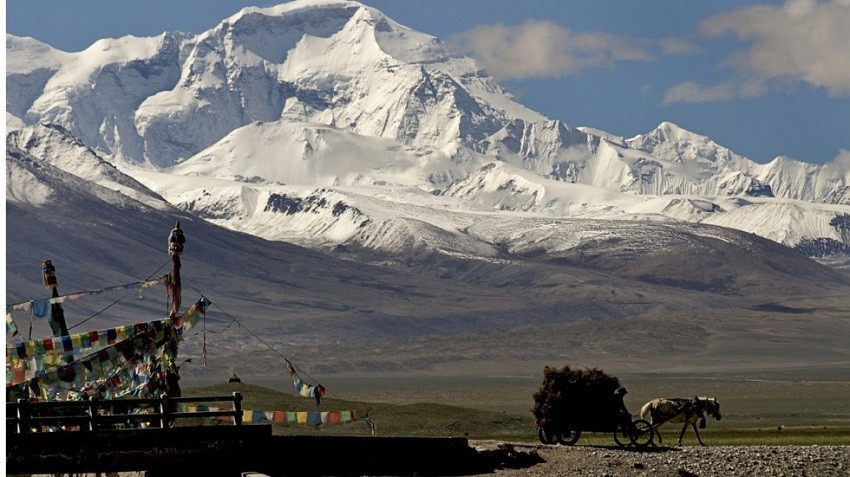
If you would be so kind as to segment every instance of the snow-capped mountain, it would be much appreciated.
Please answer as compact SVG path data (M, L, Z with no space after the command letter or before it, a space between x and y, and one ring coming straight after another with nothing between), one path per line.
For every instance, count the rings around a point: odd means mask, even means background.
M138 164L176 174L231 180L321 186L405 186L456 197L481 206L569 215L599 212L603 217L650 214L737 227L812 252L810 244L819 243L817 256L841 252L850 246L838 225L850 210L815 204L850 205L850 172L836 164L817 166L780 158L766 165L757 164L703 137L666 122L648 134L625 140L590 128L574 128L559 120L551 120L520 105L471 60L448 51L437 38L401 26L378 11L356 2L307 0L264 9L246 8L201 35L168 33L152 38L102 39L80 53L61 52L30 38L7 37L7 126L12 130L43 123L65 130L86 148L143 180ZM494 161L511 164L536 175L519 174L513 183L525 182L538 192L533 204L517 197L524 193L509 187L490 192L468 187ZM565 190L549 179L610 190L636 197L633 205L622 205L629 197L602 191L580 202L544 199ZM167 199L207 211L223 204L204 202L212 194L175 193L147 183ZM814 205L777 201L769 210L789 218L805 209L806 220L752 221L744 217L766 215L759 197L810 202ZM34 130L17 134L37 148ZM242 212L224 208L212 215L234 217ZM243 231L248 221L231 220L230 226ZM726 197L745 197L731 208ZM676 195L671 201L644 198ZM297 237L282 235L275 239L292 240Z
M646 152L667 162L666 169L669 177L671 170L684 169L681 173L672 172L672 177L691 177L697 179L696 183L671 185L660 193L684 193L702 195L731 195L770 196L833 204L850 204L850 169L837 163L822 165L808 164L780 156L767 165L756 164L717 144L709 138L685 130L671 123L663 123L652 132L625 141L630 148Z
M408 29L374 9L355 2L310 0L264 9L246 8L207 32L192 36L176 33L150 38L103 39L79 53L63 53L32 40L7 36L8 95L18 102L7 106L7 113L26 124L47 122L59 124L107 158L167 167L201 153L236 129L257 122L314 122L364 136L390 139L423 155L442 155L458 164L482 154L517 164L548 177L639 194L770 195L817 202L848 203L848 171L824 166L800 172L801 164L783 160L762 168L703 137L666 123L646 135L624 140L585 128L580 130L546 118L518 104L470 59L451 53L434 37ZM437 160L431 180L439 185L457 178Z
M90 182L121 193L131 198L161 209L167 208L167 203L158 195L134 179L121 172L112 164L104 160L59 125L51 124L38 124L10 132L7 136L7 149L18 149L40 158L58 168Z
M294 355L314 373L393 371L411 373L456 366L485 369L506 364L528 372L551 360L554 353L596 363L615 363L623 369L662 369L671 350L689 350L679 363L704 368L705 349L722 346L739 367L758 367L769 356L778 364L797 365L845 360L847 329L829 308L847 297L848 278L774 242L728 228L666 220L602 220L536 216L508 211L461 210L451 196L436 196L417 189L382 189L386 195L360 194L362 187L328 189L246 182L233 191L212 181L206 187L209 194L244 205L257 204L248 220L256 235L279 233L280 223L332 248L327 254L228 230L171 207L152 206L82 178L11 144L7 144L7 304L44 295L37 268L46 256L56 263L63 292L131 282L162 273L166 233L179 217L188 237L183 260L184 300L201 293L214 303L207 317L205 339L196 330L181 346L181 357L199 358L206 348L210 367L184 365L183 374L220 376L227 372L280 374L280 358L266 346ZM141 321L163 313L164 294L148 291L144 297L115 301L115 297L89 298L64 304L69 326L85 325L94 329ZM805 308L792 308L794 321L804 326L794 339L778 338L777 346L764 346L777 332L762 330L761 317L786 322L777 300L799 307L811 299L821 308L817 320L798 320ZM647 323L664 318L650 339L640 338ZM734 346L724 337L726 325L736 327ZM46 322L35 320L35 337L48 332ZM161 174L165 185L181 181L173 174ZM729 318L700 321L703 314ZM504 346L507 332L516 346ZM808 337L823 332L816 345ZM817 321L816 331L805 327L810 321ZM616 356L629 356L627 365Z

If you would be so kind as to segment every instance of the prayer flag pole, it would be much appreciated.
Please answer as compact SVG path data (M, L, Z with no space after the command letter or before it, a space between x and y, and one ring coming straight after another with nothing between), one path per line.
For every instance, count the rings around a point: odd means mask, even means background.
M171 292L172 304L170 316L172 318L177 317L181 303L181 294L182 288L180 274L181 263L180 256L183 252L185 240L180 224L178 219L169 236L168 245L168 250L171 257L172 265L172 275Z
M169 236L168 241L168 250L172 263L171 297L172 301L172 306L169 316L173 321L178 315L181 302L181 287L180 271L181 265L180 256L183 252L185 239L178 219ZM182 395L179 385L179 367L176 362L178 347L178 338L175 331L172 331L172 335L168 343L165 345L172 361L165 374L166 380L166 395L169 397L178 397Z
M66 336L69 334L64 316L64 311L60 302L51 303L51 312L49 317L49 321L54 337ZM52 297L56 298L60 296L58 290L55 269L50 259L43 260L43 281L45 288L52 288Z

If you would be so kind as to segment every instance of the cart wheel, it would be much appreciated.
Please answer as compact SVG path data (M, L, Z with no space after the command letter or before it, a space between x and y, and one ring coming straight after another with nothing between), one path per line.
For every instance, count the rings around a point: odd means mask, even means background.
M538 437L542 444L553 444L555 441L553 434L546 429L542 427L538 427Z
M624 429L619 425L613 434L615 442L618 446L623 447L630 445L633 443L630 429Z
M633 427L632 434L630 437L631 443L640 448L644 448L652 444L654 434L652 426L647 420L639 419L633 422Z
M582 431L574 430L568 430L563 433L556 434L556 438L558 442L563 445L574 445L579 439Z

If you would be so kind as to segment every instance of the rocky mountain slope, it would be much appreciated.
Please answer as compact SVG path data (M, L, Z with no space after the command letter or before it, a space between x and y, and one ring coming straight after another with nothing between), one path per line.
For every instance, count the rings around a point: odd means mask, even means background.
M206 325L211 368L186 370L201 374L228 369L274 372L277 349L294 354L320 372L428 371L441 368L486 369L502 361L517 369L535 369L558 352L576 359L619 363L624 357L630 366L659 366L658 357L683 349L696 352L715 340L740 367L757 366L770 353L797 365L825 359L839 363L846 359L839 303L848 288L847 277L774 242L727 228L670 221L623 221L511 216L474 211L433 214L434 208L318 189L312 201L302 202L281 195L267 199L268 215L296 216L291 225L309 226L299 215L313 214L321 218L302 231L305 237L326 238L322 254L286 243L229 231L164 203L147 204L156 194L133 188L143 201L95 184L108 175L114 184L129 180L104 167L85 180L16 147L11 134L7 146L7 304L42 296L37 267L48 256L58 267L62 289L68 292L130 282L164 273L166 261L164 238L177 217L189 237L184 262L185 300L202 294L214 302ZM165 307L165 296L149 291L144 296L111 304L117 297L106 296L65 305L70 327L100 328L157 317ZM201 355L200 330L195 332L181 349L187 358ZM322 226L324 217L337 217L336 231ZM466 223L465 228L449 234L444 223ZM503 348L492 340L503 340L507 333L516 346ZM787 324L764 330L766 317ZM35 334L48 332L45 323L35 321ZM784 336L775 346L762 341L771 336ZM810 333L825 333L830 339L809 340ZM360 239L342 241L347 232ZM696 332L683 344L678 337ZM790 338L796 352L785 349Z

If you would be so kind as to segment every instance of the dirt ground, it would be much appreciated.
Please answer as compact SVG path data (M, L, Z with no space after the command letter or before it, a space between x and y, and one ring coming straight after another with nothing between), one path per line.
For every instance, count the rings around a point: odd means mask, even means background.
M602 476L612 477L643 476L707 477L714 476L791 476L845 477L850 475L850 446L729 446L707 447L662 447L643 452L612 447L539 445L520 444L491 441L476 441L471 443L479 452L501 449L505 465L493 474L502 477L525 476Z

